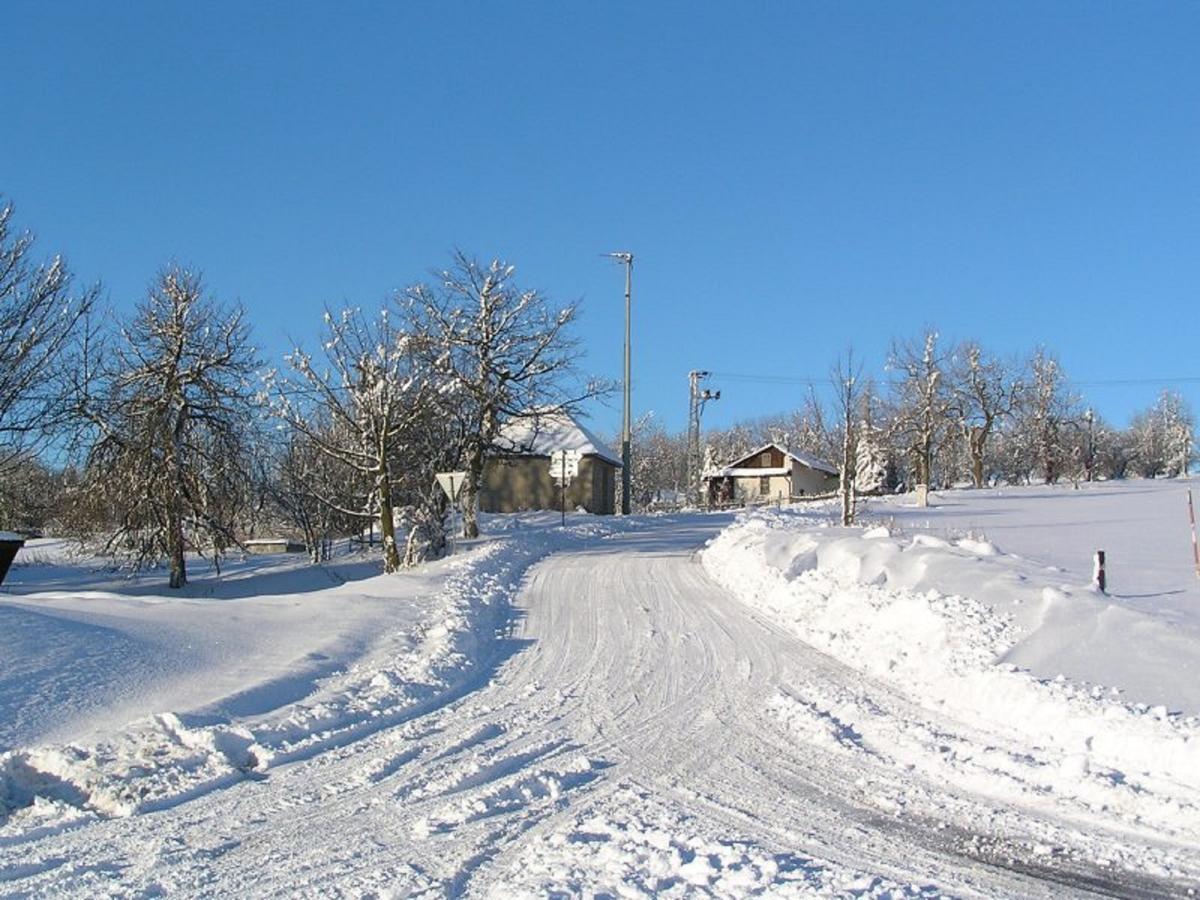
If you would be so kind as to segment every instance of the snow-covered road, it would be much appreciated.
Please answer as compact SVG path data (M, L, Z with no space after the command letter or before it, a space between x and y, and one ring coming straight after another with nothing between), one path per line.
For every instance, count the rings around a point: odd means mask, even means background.
M251 778L130 818L91 819L65 830L0 838L0 894L188 894L508 895L566 892L714 893L963 894L1014 897L1096 892L1154 896L1185 892L1200 869L1200 855L1134 823L1110 829L1070 807L1009 802L977 759L1024 753L1014 741L939 715L810 647L737 601L710 580L694 555L725 519L676 523L591 542L585 549L551 556L530 572L508 630L466 685L356 740L340 741ZM872 729L846 723L846 709Z

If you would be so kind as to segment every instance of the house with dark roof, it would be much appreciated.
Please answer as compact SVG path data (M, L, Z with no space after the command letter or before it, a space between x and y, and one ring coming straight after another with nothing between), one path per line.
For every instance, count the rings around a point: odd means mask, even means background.
M786 449L775 443L768 443L726 465L709 469L703 475L709 505L733 502L762 502L833 493L840 485L839 471L836 467L809 454Z
M559 450L572 450L580 453L578 472L566 488L565 501L567 510L582 509L595 514L611 514L615 512L617 475L622 465L618 456L574 417L565 413L537 413L513 419L503 425L485 464L479 499L479 510L487 512L513 512L538 509L559 509L563 499L559 483L550 473L550 455Z

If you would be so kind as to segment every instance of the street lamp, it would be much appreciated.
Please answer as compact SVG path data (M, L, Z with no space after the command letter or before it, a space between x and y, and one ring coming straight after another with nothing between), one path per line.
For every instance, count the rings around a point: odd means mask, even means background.
M621 251L606 254L625 265L625 330L624 353L624 394L621 455L622 467L621 513L629 516L631 499L631 273L634 256L631 252Z

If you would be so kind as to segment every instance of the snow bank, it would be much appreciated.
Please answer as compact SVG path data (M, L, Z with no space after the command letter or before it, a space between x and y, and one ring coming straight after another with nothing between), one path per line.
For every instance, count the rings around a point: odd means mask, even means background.
M242 779L267 777L273 767L349 743L415 716L466 691L486 675L488 665L500 651L509 608L529 567L548 554L611 533L626 523L579 517L566 529L545 527L545 515L507 520L503 534L451 562L442 587L422 620L381 635L371 652L352 665L321 680L305 699L255 716L203 725L186 725L179 715L164 713L141 719L88 744L72 743L16 749L0 754L0 841L35 830L55 830L88 815L119 817L165 808ZM382 590L402 582L383 576L353 585L355 590Z
M1059 647L1079 638L1079 623L1114 622L1127 636L1137 614L1114 609L1085 590L1038 582L991 544L972 539L956 542L928 536L894 537L885 530L818 529L786 512L748 512L711 542L701 557L706 570L731 592L836 659L908 696L922 708L965 724L959 737L911 723L904 734L880 735L867 704L832 703L816 717L789 697L775 698L771 711L814 739L833 740L844 731L885 742L892 754L912 752L908 762L935 777L955 778L979 791L1017 793L1030 803L1065 802L1171 834L1200 839L1200 720L1159 705L1129 703L1108 687L1060 677L1041 678L1013 663L1028 646ZM1169 663L1180 683L1192 678L1198 647L1180 645ZM1107 638L1080 652L1093 671L1104 672L1111 643ZM1155 653L1173 649L1151 622L1138 621L1143 633L1160 640ZM1127 652L1111 671L1131 676ZM952 765L956 753L971 765ZM830 710L837 720L831 733Z

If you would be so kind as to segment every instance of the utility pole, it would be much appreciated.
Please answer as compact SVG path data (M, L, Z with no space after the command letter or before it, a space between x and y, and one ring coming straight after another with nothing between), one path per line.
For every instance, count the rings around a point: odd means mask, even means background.
M625 265L625 316L623 414L621 456L622 460L621 511L622 515L629 515L631 510L631 273L634 256L631 252L619 251L607 255Z
M687 473L689 481L690 499L696 506L700 505L701 462L700 453L700 441L701 419L704 406L710 400L720 399L720 391L701 390L700 385L702 381L710 377L711 373L706 371L694 370L689 373L689 420L687 442Z
M1092 482L1094 474L1096 446L1095 441L1095 413L1090 407L1085 410L1084 417L1088 431L1088 438L1085 463L1085 473L1087 482Z

